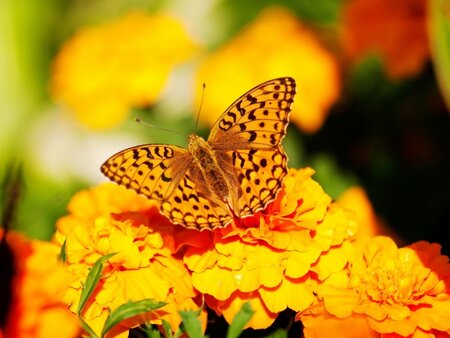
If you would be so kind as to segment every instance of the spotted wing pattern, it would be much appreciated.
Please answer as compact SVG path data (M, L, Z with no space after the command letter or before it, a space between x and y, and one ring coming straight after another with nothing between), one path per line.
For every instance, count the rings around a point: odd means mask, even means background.
M249 216L266 207L276 196L287 173L287 159L281 145L289 119L290 108L295 92L295 82L292 78L286 77L265 82L246 93L237 100L225 111L212 129L208 142L211 148L211 152L217 162L217 167L205 169L197 158L188 150L176 146L151 144L128 148L112 156L102 165L101 170L109 179L159 202L161 212L174 223L201 230L223 227L230 223L233 217L229 205L237 216L244 217ZM214 189L215 178L204 177L206 172L212 173L222 172L228 192L227 198L220 198Z
M162 202L161 207L161 211L174 223L182 225L188 228L192 228L200 230L224 227L231 222L233 217L226 203L219 200L215 200L212 194L204 190L204 186L201 185L201 181L194 182L190 170L185 176L184 176L176 187L172 195Z
M111 180L119 184L144 195L150 199L154 199L160 201L167 199L185 175L191 165L193 160L192 156L187 150L180 147L168 145L153 145L149 144L132 147L124 150L114 155L105 162L101 167L101 172Z
M296 88L294 79L289 77L284 77L265 82L261 84L244 94L232 104L227 109L218 120L212 128L208 141L214 150L264 149L274 149L280 144L283 138L286 133L286 129L289 122L289 116L295 93Z
M235 186L235 196L230 197L230 203L235 213L241 217L249 216L260 210L264 209L274 199L281 188L283 180L287 174L287 158L281 145L289 120L290 109L295 93L295 83L294 79L287 77L273 80L263 83L243 95L228 108L214 126L208 141L215 152L220 166L228 168L224 171L231 186Z
M174 223L182 225L186 227L199 229L223 227L232 220L232 214L224 202L216 199L207 192L205 187L201 180L194 181L191 177L196 168L193 164L193 157L186 149L169 145L153 145L149 144L128 148L114 155L102 165L101 170L109 179L117 183L144 195L149 198L159 202L161 212Z

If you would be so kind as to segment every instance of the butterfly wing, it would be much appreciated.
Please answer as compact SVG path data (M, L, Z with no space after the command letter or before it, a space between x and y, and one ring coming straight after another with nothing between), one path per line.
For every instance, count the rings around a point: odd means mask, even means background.
M189 152L185 149L180 147L169 145L155 145L150 144L132 147L119 152L109 158L101 167L102 173L110 179L110 180L144 195L150 199L154 199L158 201L162 201L166 199L171 195L183 176L189 168L193 160Z
M205 229L226 226L232 219L231 214L224 204L216 203L208 198L201 181L197 178L195 183L192 177L196 172L196 167L193 162L193 157L185 148L169 145L153 145L149 144L132 147L119 152L108 159L101 167L101 172L112 181L117 183L144 195L150 199L156 200L159 204L161 212L174 223L182 225L188 228Z
M288 77L284 77L265 82L257 86L244 94L228 107L215 124L212 129L208 141L214 150L255 149L274 149L280 144L283 138L286 133L286 129L289 122L289 116L295 93L295 79Z
M295 80L289 77L284 77L265 82L250 90L234 102L223 114L213 127L208 141L214 151L219 165L223 171L229 186L235 188L229 190L233 193L229 201L235 213L241 217L249 216L266 207L268 203L274 200L282 185L283 180L287 174L287 158L281 146L281 142L286 132L292 103L295 93Z
M224 202L213 198L214 196L206 190L202 180L194 179L193 172L196 169L192 166L182 178L171 196L161 202L161 211L174 223L182 225L187 228L191 228L199 230L219 228L223 228L233 220L232 214Z
M241 218L253 215L256 212L264 209L271 202L275 199L288 172L287 165L287 157L280 145L272 150L264 149L245 149L219 152L217 155L219 167L223 168L227 182L234 182L228 185L233 187L229 202L236 215Z

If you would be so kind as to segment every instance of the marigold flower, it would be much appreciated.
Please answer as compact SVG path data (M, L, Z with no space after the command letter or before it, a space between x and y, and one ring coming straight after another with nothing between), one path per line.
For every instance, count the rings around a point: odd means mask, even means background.
M450 266L448 257L440 255L440 246L423 241L399 249L391 238L382 236L361 240L353 245L353 250L348 250L351 261L347 268L332 274L315 289L322 301L297 316L305 327L305 337L313 337L326 336L333 332L333 337L348 337L349 331L356 337L368 336L411 337L433 337L448 336L450 332Z
M77 318L67 308L63 301L63 295L69 283L68 275L58 258L59 248L52 243L35 240L28 240L23 236L10 230L7 235L6 241L13 253L15 273L12 282L12 300L4 332L0 327L0 336L7 337L35 338L54 337L78 337L80 330ZM4 235L0 230L0 238Z
M175 332L180 323L179 310L199 310L193 299L196 295L191 282L189 273L182 261L172 257L173 243L172 233L174 226L160 214L154 203L132 191L111 183L107 183L81 192L74 196L69 205L70 214L57 221L57 232L54 239L61 245L65 241L66 245L67 267L73 278L70 289L65 296L65 301L69 304L72 311L76 312L82 287L90 268L101 257L111 253L116 253L108 261L103 272L102 280L83 311L83 317L95 332L100 332L108 314L119 306L128 302L149 299L169 303L159 310L134 317L116 326L110 334L128 333L126 331L145 322L161 324L161 319L168 321Z
M267 9L252 23L227 44L221 47L206 59L199 70L197 77L197 85L198 91L196 97L198 106L201 95L201 83L208 83L207 95L203 103L203 111L200 116L208 125L212 125L231 102L248 89L268 79L289 75L296 79L300 104L294 105L291 115L291 120L305 132L312 133L319 129L327 116L330 106L337 100L340 89L340 84L338 64L333 55L324 48L318 40L314 33L307 28L289 11L280 7L273 7Z
M355 233L355 224L344 211L340 209L311 177L314 171L308 168L300 170L291 170L284 183L284 187L275 200L267 209L226 228L213 231L211 238L204 246L188 247L184 256L185 263L192 272L192 281L195 288L206 295L207 304L230 321L243 303L249 301L256 313L249 326L255 328L266 328L273 322L279 312L287 308L299 311L306 309L314 300L313 290L311 284L310 275L326 278L329 274L345 267L347 262L346 256L340 253L342 243Z
M352 0L345 3L343 10L343 32L342 39L345 52L352 61L357 61L371 52L381 57L385 65L387 73L391 78L395 79L412 76L420 72L424 67L429 57L429 46L426 28L426 0L406 0L393 2L388 0Z
M81 30L63 45L54 61L51 85L52 97L72 109L81 123L93 128L110 128L122 122L127 116L131 108L152 105L159 97L173 67L190 58L196 48L179 20L166 14L151 14L135 11L113 22Z

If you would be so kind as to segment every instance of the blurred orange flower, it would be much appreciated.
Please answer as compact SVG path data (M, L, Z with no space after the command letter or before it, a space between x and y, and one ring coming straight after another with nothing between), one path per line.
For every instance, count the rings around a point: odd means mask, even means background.
M422 241L403 248L398 248L390 237L377 236L356 242L352 249L348 251L351 262L346 269L334 273L316 288L320 302L311 307L306 311L297 315L305 327L305 338L329 336L332 332L333 337L349 337L349 332L355 337L385 337L447 337L450 333L450 266L448 257L440 254L440 245Z
M351 237L356 229L354 223L345 212L338 208L311 177L315 171L309 168L300 170L291 170L277 199L264 211L258 213L251 217L235 221L233 225L226 228L213 231L211 239L203 246L189 247L184 256L185 263L192 272L192 280L194 287L207 296L206 301L209 306L224 317L230 322L243 303L249 301L256 313L247 326L255 328L266 328L273 322L279 312L287 308L299 311L306 309L314 300L311 276L322 280L331 273L344 268L347 262L346 256L341 253L343 241Z
M358 61L369 53L374 53L381 57L385 65L387 74L394 79L413 76L419 73L424 67L429 57L429 46L426 28L426 14L427 0L404 0L400 1L380 0L350 0L345 3L343 10L343 34L342 39L345 52L353 62Z
M280 7L273 7L267 9L252 23L232 40L207 57L198 72L196 88L198 88L196 99L198 107L202 91L201 83L206 83L208 87L200 118L209 125L213 124L224 110L238 97L246 90L268 79L283 76L291 76L296 79L298 103L292 109L291 120L305 132L312 133L318 130L325 120L331 105L339 98L340 84L338 64L333 55L323 47L313 32L307 28L288 10Z
M11 306L4 330L0 329L0 337L43 338L48 337L78 337L80 332L78 320L67 308L63 301L63 296L69 284L69 277L59 259L59 247L51 243L35 240L28 240L18 233L10 231L5 239L13 254L15 271L12 283L12 297ZM0 238L4 235L0 230Z
M159 325L162 318L170 323L174 331L178 328L181 321L178 310L199 310L193 299L196 295L191 282L189 273L181 261L172 256L173 242L170 231L165 231L167 227L174 229L172 225L160 214L154 203L139 195L118 185L107 183L81 192L74 196L69 205L70 214L60 219L57 223L56 242L61 245L65 242L68 269L74 279L65 298L72 311L76 312L82 287L89 270L98 259L110 253L117 253L108 260L102 276L102 282L97 285L95 293L87 304L82 316L95 332L100 332L110 311L127 302L148 299L169 303L159 310L134 317L116 326L110 334L115 335L122 333L126 337L130 328L148 322Z
M337 200L338 204L350 212L353 212L359 227L357 235L360 237L383 235L388 236L394 239L396 243L402 242L398 235L391 231L388 227L376 213L366 192L361 186L354 186L349 188L341 194Z
M196 48L179 20L166 14L149 14L142 12L132 12L117 20L103 25L82 29L63 45L54 61L51 83L52 98L72 109L81 123L93 128L108 128L118 125L126 118L131 108L152 105L160 96L171 70L177 65L191 57Z

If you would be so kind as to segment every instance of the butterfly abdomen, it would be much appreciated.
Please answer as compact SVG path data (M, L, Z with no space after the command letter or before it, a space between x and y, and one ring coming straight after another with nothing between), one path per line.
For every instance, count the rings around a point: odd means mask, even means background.
M229 192L228 186L226 182L221 168L220 168L216 158L214 152L208 142L207 142L202 138L196 135L191 135L189 138L189 150L193 156L201 174L197 176L202 182L207 189L205 193L214 194L224 203L228 198Z

